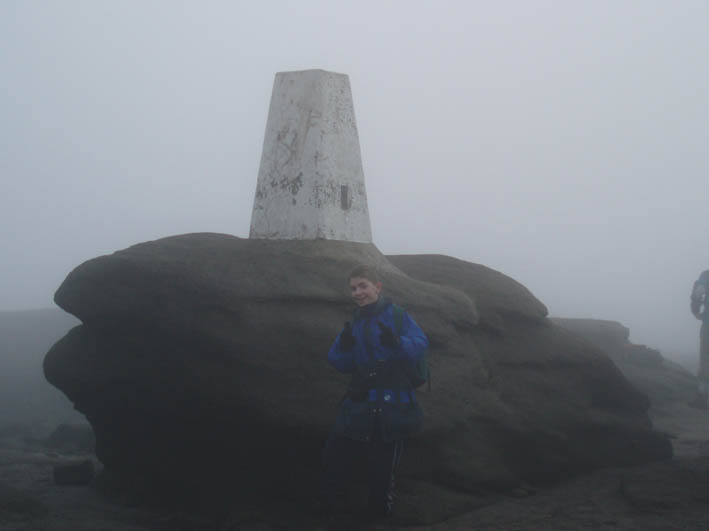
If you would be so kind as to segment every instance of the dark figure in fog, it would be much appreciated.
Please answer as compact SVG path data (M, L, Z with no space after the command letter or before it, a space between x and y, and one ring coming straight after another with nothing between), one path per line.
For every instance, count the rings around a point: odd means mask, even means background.
M691 311L696 318L702 321L700 332L700 361L698 373L698 391L697 396L691 405L703 409L707 409L708 405L707 395L709 391L709 312L707 308L709 288L709 270L702 272L699 278L694 284L691 296Z
M394 472L402 452L403 440L421 427L422 414L414 393L414 387L421 384L421 365L424 361L428 340L419 326L402 308L395 305L381 295L382 284L373 268L363 265L351 270L348 280L351 296L356 305L352 321L347 322L328 353L328 361L338 370L351 375L351 382L340 405L337 417L324 451L324 463L325 467L320 510L328 513L343 507L355 469L367 470L370 516L385 517L391 513L393 504Z

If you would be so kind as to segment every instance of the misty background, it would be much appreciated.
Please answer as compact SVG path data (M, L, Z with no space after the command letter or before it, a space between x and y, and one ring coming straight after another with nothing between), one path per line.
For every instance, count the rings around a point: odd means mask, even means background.
M431 1L289 1L4 1L0 3L0 311L53 307L52 295L69 272L83 261L144 241L187 232L221 232L247 238L274 73L316 67L349 75L353 92L374 242L386 254L443 253L499 270L524 284L557 316L618 320L631 329L631 341L660 348L667 357L697 356L699 322L688 311L692 283L709 264L709 166L706 144L709 133L709 4L704 1L507 1L503 2Z

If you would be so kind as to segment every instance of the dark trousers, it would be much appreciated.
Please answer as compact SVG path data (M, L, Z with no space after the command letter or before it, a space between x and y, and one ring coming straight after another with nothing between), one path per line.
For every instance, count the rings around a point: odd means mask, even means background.
M393 504L394 472L401 456L403 441L383 441L376 431L370 441L359 441L331 435L326 444L323 457L324 465L324 475L322 485L322 500L332 506L341 505L346 498L356 470L361 470L366 466L370 510L376 513L385 515L389 513Z

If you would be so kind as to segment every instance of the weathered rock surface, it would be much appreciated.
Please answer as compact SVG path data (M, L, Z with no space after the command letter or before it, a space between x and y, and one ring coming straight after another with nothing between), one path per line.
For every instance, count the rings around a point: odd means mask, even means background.
M89 459L84 460L75 460L71 462L55 465L53 469L53 476L56 484L62 486L83 486L87 485L93 480L95 472L93 462Z
M696 382L694 376L681 366L663 357L659 351L643 345L634 344L629 341L629 329L618 322L592 319L551 318L554 323L578 334L607 353L631 383L649 397L652 406L651 415L664 415L670 412L673 417L679 413L674 405L685 404L693 398L696 388Z
M633 464L671 457L669 441L650 427L647 399L632 387L606 355L585 340L547 321L545 308L524 287L496 271L443 256L384 257L373 245L333 241L282 241L248 240L217 234L189 234L141 244L84 263L69 275L54 297L58 305L83 321L47 353L44 366L47 379L66 393L92 425L96 436L96 454L110 472L188 486L199 479L245 485L234 478L250 478L245 490L299 498L313 491L319 470L319 453L347 380L327 365L325 353L351 312L343 276L357 261L376 263L381 270L387 294L410 311L429 336L433 391L418 393L426 416L426 429L408 445L400 473L413 484L434 486L417 521L433 521L451 514L446 499L452 489L481 493L514 488L525 483L543 483L605 466Z
M663 358L660 352L642 345L633 344L629 340L630 329L618 322L606 320L575 318L550 318L553 322L582 336L606 352L615 362L650 367L658 367L662 364Z
M413 278L424 279L428 282L452 287L461 291L476 301L480 316L481 326L497 331L503 331L505 318L515 321L526 320L542 323L547 315L547 308L525 287L508 276L487 267L442 255L401 255L388 257L389 261Z

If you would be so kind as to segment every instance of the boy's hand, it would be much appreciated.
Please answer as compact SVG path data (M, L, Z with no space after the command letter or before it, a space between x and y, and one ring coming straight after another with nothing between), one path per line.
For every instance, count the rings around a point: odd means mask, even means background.
M388 348L393 349L397 348L399 344L399 341L392 330L381 322L378 322L381 331L380 340L381 345Z
M351 323L349 321L345 323L344 328L341 334L340 339L340 349L343 351L348 351L355 347L356 341L352 333Z

